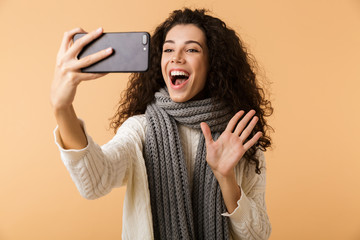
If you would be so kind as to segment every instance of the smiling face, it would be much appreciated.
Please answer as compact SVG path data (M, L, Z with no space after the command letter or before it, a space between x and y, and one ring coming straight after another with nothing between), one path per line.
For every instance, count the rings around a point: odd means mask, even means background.
M206 82L207 74L209 68L208 53L205 34L200 28L192 24L187 24L185 25L176 25L167 33L163 48L161 62L162 74L169 92L170 98L175 102L185 102L189 100L194 100L203 98L203 90Z

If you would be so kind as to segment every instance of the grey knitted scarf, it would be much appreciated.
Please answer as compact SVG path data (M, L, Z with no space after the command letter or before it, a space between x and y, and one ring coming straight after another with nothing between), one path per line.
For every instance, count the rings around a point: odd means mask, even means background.
M154 233L155 239L199 239L213 240L229 239L228 219L220 215L226 210L219 185L211 169L206 162L206 149L204 137L202 133L197 148L193 178L192 191L190 188L186 165L177 127L176 122L183 124L200 131L200 123L205 122L210 126L214 139L217 139L226 126L231 117L229 108L220 103L215 103L210 99L180 103L176 103L171 100L166 89L161 89L155 95L155 101L147 106L146 112L147 126L145 149L145 162L147 171L150 194Z

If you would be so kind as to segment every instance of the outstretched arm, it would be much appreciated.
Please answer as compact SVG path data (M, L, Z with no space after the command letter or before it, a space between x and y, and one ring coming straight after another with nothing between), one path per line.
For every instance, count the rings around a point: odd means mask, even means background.
M254 116L256 111L250 110L238 124L239 119L244 115L244 111L238 112L229 122L225 130L215 142L212 138L210 128L206 123L201 123L201 128L205 137L207 153L206 159L214 174L220 186L225 204L229 213L233 212L237 206L237 202L241 196L241 191L236 181L234 169L247 150L251 148L259 139L262 135L262 133L258 132L250 139L246 141L258 121L258 117Z
M239 163L240 159L244 156L245 152L250 148L258 141L262 134L261 132L257 132L252 138L247 140L254 128L258 120L253 109L246 114L239 123L240 118L244 115L244 111L238 112L229 122L225 130L215 142L212 138L210 129L206 123L200 124L205 137L207 152L207 161L219 183L223 197L228 213L221 214L230 218L230 228L233 239L268 239L271 232L271 225L267 214L265 202L265 161L262 151L256 153L259 158L260 164L262 171L260 175L255 173L252 165L248 170L251 172L244 172L244 162Z
M80 28L77 28L65 33L59 50L57 56L54 78L51 88L51 102L58 125L63 144L66 149L83 149L87 144L86 137L72 105L76 93L77 87L82 81L94 79L104 76L106 74L82 73L81 69L109 56L112 52L111 48L106 49L93 54L79 60L77 58L78 53L82 50L84 46L100 36L102 33L102 28L85 35L74 43L72 43L72 37L78 33L84 33L85 31Z

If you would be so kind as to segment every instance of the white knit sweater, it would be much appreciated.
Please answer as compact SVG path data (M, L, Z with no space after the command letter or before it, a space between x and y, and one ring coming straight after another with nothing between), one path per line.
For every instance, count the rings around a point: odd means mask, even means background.
M88 199L96 199L109 193L114 187L127 186L124 203L123 218L122 238L127 240L142 239L153 239L152 219L150 203L150 197L145 164L143 156L143 149L145 141L146 123L145 115L139 115L128 118L118 130L113 139L101 147L94 142L90 136L86 133L88 144L86 148L79 150L64 150L57 127L54 132L55 141L59 148L62 159L81 195ZM243 158L235 169L237 183L241 188L241 197L238 201L238 206L232 214L226 213L221 215L230 218L230 230L232 239L268 239L271 231L271 226L267 214L265 202L265 177L266 172L264 154L259 150L261 174L256 174L253 165L246 169ZM188 169L189 180L191 184L197 145L201 131L178 125L181 140Z

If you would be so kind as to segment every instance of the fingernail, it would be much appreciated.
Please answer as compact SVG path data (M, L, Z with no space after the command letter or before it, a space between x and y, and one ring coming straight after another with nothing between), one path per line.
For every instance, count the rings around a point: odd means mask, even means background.
M106 49L106 53L110 53L112 50L111 46L110 48L108 48Z
M102 31L102 27L101 27L97 29L96 32L97 33L101 33Z

